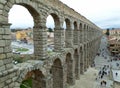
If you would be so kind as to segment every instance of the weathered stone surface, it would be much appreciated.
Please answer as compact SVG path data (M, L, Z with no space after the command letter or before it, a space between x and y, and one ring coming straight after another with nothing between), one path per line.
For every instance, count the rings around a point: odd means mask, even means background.
M0 0L1 5L2 4L4 4L8 1L4 0Z
M4 34L4 29L2 28L0 28L0 34Z
M5 46L5 41L4 40L0 40L0 44L1 48L3 46Z
M5 66L3 65L4 66L0 66L0 71L4 71L5 70Z
M3 35L3 39L11 39L11 35Z
M4 64L8 64L12 62L12 58L7 58L3 60Z
M0 48L0 53L3 53L3 48Z
M5 59L6 57L6 55L4 54L0 54L0 59Z
M75 83L75 79L79 79L80 75L80 73L83 74L86 69L87 69L89 65L91 65L95 56L96 52L99 47L101 35L101 33L100 29L87 19L72 9L65 5L61 2L57 0L0 0L0 88L20 88L20 83L21 85L22 81L30 77L32 77L33 81L33 88L67 88L67 85L74 85ZM19 4L23 6L28 9L33 17L34 21L34 26L33 30L34 38L34 56L33 60L30 60L26 62L15 65L12 64L12 51L10 46L11 46L10 24L8 22L8 13L13 4ZM55 22L54 45L54 52L52 52L48 53L47 48L47 37L46 22L46 18L50 13L53 17ZM63 26L64 20L66 23L66 30L63 30ZM74 26L74 32L73 29L73 24Z
M9 58L11 54L10 53L12 50L10 46L6 46L4 49L4 52L8 54L7 55Z
M10 64L6 64L6 69L9 69L13 67L13 64L11 62Z
M5 85L5 83L4 82L0 82L0 88L4 87Z
M0 60L0 66L4 65L3 64L3 60Z

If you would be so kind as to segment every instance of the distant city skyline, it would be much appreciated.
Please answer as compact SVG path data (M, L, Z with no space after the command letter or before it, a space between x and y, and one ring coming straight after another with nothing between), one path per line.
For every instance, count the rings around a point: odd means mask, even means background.
M120 28L120 4L119 6L120 1L118 0L91 0L93 1L89 0L72 0L69 2L66 0L59 0L66 4L70 7L72 8L79 13L84 16L95 24L101 28L105 29L106 28ZM30 14L29 12L28 14L28 10L23 7L18 5L14 5L12 9L10 10L9 15L9 23L12 23L11 28L24 28L33 27L34 25L33 19L31 15ZM47 27L54 28L54 22L52 18L50 17L48 17L46 25ZM64 27L65 29L65 24Z

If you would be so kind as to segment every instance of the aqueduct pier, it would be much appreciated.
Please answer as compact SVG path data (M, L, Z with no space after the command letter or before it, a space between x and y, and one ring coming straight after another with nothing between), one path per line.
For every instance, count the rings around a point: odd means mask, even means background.
M0 0L0 88L20 88L22 81L30 77L32 77L32 88L68 88L65 86L70 85L74 85L76 79L80 79L80 75L82 75L92 63L99 47L100 41L102 34L100 28L78 13L61 2L57 0ZM34 21L33 36L34 34L34 59L30 60L27 61L18 65L13 65L12 60L12 51L10 47L11 43L10 30L10 25L12 25L8 23L8 13L11 8L15 4L24 6L30 12L33 17ZM50 53L47 52L47 38L46 23L46 19L48 15L51 15L54 19L55 23L54 40L54 52ZM65 37L63 37L64 33L63 26L64 21L66 22L66 26L67 26L65 33Z

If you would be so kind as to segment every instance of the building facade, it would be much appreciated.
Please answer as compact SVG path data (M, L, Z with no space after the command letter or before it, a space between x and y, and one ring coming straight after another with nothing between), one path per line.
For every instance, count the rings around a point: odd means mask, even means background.
M118 28L110 30L109 31L110 35L109 36L109 41L108 39L109 43L109 49L112 55L119 55L120 53L120 29Z

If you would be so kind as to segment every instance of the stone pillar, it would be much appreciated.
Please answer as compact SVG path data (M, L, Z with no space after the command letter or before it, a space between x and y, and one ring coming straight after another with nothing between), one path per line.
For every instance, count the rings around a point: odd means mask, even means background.
M52 68L52 73L53 83L53 87L51 88L65 88L64 83L64 77L63 79L64 76L63 71L63 67L60 65L53 65Z
M73 59L71 62L72 65L71 68L68 69L72 70L72 73L68 73L70 74L69 77L69 85L74 85L75 83L75 72L74 74L75 69L75 65Z
M38 76L37 79L33 79L32 82L32 88L49 88L51 87L47 87L47 82L46 84L47 79L41 79L43 80L39 79L38 80L39 76ZM50 84L49 86L51 86Z
M13 64L12 61L13 61L12 57L13 53L12 55L11 42L11 37L10 24L6 23L0 23L0 88L14 88L14 85L13 78L14 80L17 75L17 69L15 68L13 68Z
M75 75L76 79L79 79L80 75L80 58L78 52L76 52L74 53L75 65Z
M79 35L79 43L82 44L82 40L83 41L82 39L83 35L82 32L83 34L82 30L83 31L81 28Z
M86 45L84 45L84 71L88 70L87 69L87 56L86 58L87 54Z
M85 29L83 27L82 36L82 41L84 44L85 40Z
M90 38L89 33L89 29L87 29L87 40L88 42Z
M89 61L91 67L92 65L92 60L91 62L92 57L92 53L91 49L92 45L91 44L91 40L90 42L89 53L90 60Z
M33 33L34 45L34 52L35 58L33 59L40 60L45 60L47 57L47 33L46 26L45 25L41 25L39 26L34 26L33 31L34 35Z
M85 27L85 42L87 42L87 27Z
M66 32L65 37L65 44L66 48L71 48L73 45L73 30L71 29L66 29L66 30L65 34Z
M6 70L8 70L12 68L13 68L12 60L12 56L11 41L11 32L9 28L10 26L10 24L4 24L0 23L0 71L2 72Z
M84 57L83 48L81 46L80 51L80 74L83 74L84 72Z
M46 77L48 78L43 79L46 81L46 88L53 88L53 78L51 74L50 74Z
M89 36L89 41L91 41L91 31L89 27L88 33L89 31L89 35L88 38Z
M94 37L94 30L92 28L91 34L93 35L91 37L93 41Z
M91 51L90 47L91 47L89 42L89 64L91 67Z
M87 68L89 68L89 47L87 43Z
M54 50L55 52L59 52L63 50L64 46L64 29L62 28L55 28L54 33Z
M74 45L78 45L79 43L79 30L78 29L74 29L74 40L73 41Z
M84 35L83 38L83 42L86 42L86 31L84 27L84 33L83 31Z
M86 27L86 43L88 40L88 27Z
M75 83L75 64L73 58L72 60L73 56L67 55L66 57L66 61L65 65L66 71L65 70L66 74L66 81L68 85L74 85Z
M65 63L63 66L63 88L67 88L67 65Z
M90 42L92 39L92 29L91 27L90 36Z

